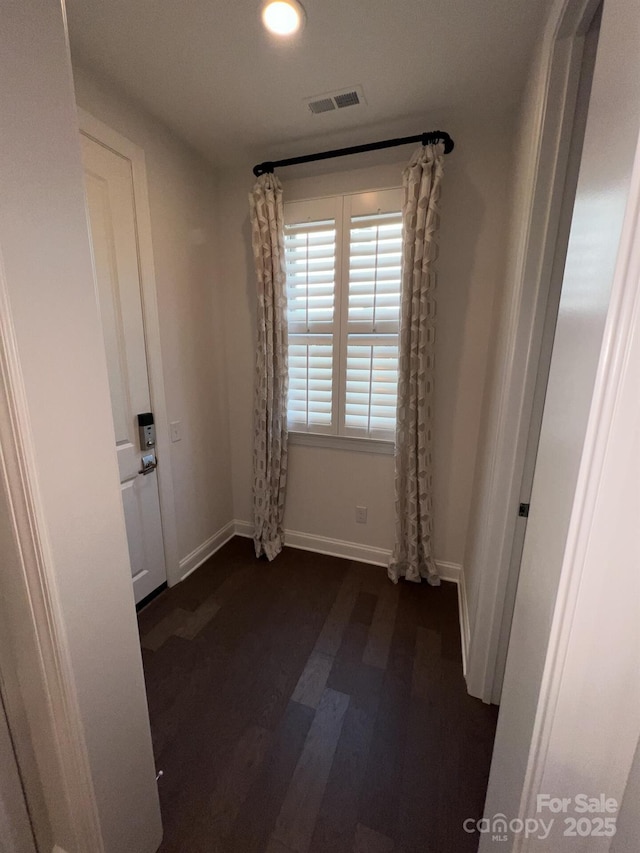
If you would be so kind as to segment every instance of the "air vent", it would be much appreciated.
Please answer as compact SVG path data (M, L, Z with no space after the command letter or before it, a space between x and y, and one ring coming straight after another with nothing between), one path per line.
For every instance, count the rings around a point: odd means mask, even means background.
M318 100L310 101L308 104L310 111L315 114L329 111L337 109L332 98L324 98Z
M357 91L352 91L350 92L338 95L335 98L335 102L338 108L342 108L359 104L360 100Z
M304 101L311 112L317 114L353 106L366 104L361 86L357 86L352 88L315 96Z

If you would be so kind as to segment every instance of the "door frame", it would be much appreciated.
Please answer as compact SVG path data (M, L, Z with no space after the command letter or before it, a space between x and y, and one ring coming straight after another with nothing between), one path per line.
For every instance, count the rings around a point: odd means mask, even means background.
M512 287L506 291L495 361L498 366L488 417L485 471L477 489L474 554L474 576L482 579L477 591L477 605L473 614L466 675L468 693L487 702L500 702L495 690L497 660L502 637L504 609L514 543L527 446L545 318L566 179L586 29L600 0L556 0L543 35L540 76L535 93L536 115L529 154L534 164L522 192L529 200L516 251L517 265Z
M161 351L161 339L158 310L151 222L145 154L143 149L78 106L79 129L82 134L118 154L131 162L139 265L143 326L151 405L156 427L156 444L159 462L157 472L163 544L168 585L173 586L182 580L179 559L175 510L174 485L171 462L171 445L164 386L164 376Z
M16 757L36 842L45 850L58 834L75 842L78 849L104 851L89 759L75 688L73 667L64 628L64 619L57 593L47 535L46 516L40 500L35 452L32 441L30 419L3 260L0 252L0 515L7 523L0 525L0 544L4 561L0 601L0 677L7 720L14 739Z

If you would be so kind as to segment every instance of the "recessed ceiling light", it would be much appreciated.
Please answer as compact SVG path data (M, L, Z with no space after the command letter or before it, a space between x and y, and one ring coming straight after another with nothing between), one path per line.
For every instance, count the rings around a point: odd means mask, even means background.
M262 21L267 30L276 35L281 36L287 36L292 35L298 31L304 23L305 15L304 10L300 3L295 0L272 0L264 4L262 11Z

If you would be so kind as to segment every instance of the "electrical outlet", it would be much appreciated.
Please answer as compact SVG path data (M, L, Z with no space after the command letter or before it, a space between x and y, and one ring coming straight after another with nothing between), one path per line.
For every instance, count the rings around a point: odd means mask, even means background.
M364 524L367 522L367 507L361 506L356 506L356 522Z
M182 437L181 430L181 421L170 422L170 437L172 442L176 442L180 441Z

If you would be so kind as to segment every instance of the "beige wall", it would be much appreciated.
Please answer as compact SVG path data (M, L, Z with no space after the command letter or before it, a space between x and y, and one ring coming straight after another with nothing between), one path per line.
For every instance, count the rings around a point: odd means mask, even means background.
M485 124L450 122L445 125L456 141L456 151L447 158L443 189L439 273L437 359L436 367L435 498L436 559L460 564L463 560L489 343L493 321L495 292L504 272L504 242L512 137L510 120ZM393 545L393 457L351 451L291 446L286 520L286 529L387 549ZM251 463L252 397L254 358L254 301L247 196L253 179L249 165L223 175L219 184L221 253L227 300L227 351L234 507L235 518L251 521ZM355 170L349 160L333 161L334 172L300 177L291 169L279 172L288 200L400 185L402 169L411 151L392 152L397 162ZM368 525L355 524L355 504L369 507Z
M216 190L214 170L165 127L104 82L76 66L74 74L77 105L144 149L146 160L166 400L169 421L182 421L182 440L171 445L179 555L183 559L232 519L231 479L220 285L218 276L215 219Z
M220 172L216 183L213 170L155 120L84 69L75 68L77 104L142 147L146 154L168 414L170 420L183 420L183 441L172 446L180 556L185 557L234 517L245 522L252 520L251 497L254 343L254 288L247 201L252 180L251 163ZM442 200L436 379L435 518L436 558L442 561L463 564L488 358L498 288L504 275L509 185L513 131L511 120L443 122L457 141L455 152L447 158ZM392 547L394 526L393 465L392 456L291 445L286 529L387 550ZM397 152L380 154L380 165L354 169L349 159L280 173L289 200L399 185L405 160ZM355 524L355 504L369 507L367 525Z
M183 441L172 446L180 558L185 557L234 517L245 522L252 520L251 497L254 343L254 288L247 201L252 180L251 163L220 172L216 183L213 170L158 122L84 69L75 68L77 104L142 147L146 154L168 414L170 420L183 420ZM511 121L443 121L458 143L447 160L442 202L436 378L435 531L437 560L463 564L489 348L494 321L496 294L504 275L508 201L513 129ZM392 547L394 526L393 465L392 456L291 445L286 529L387 550ZM405 160L397 152L380 154L381 165L353 169L349 159L280 173L289 200L399 185ZM355 504L369 507L367 525L355 524Z

